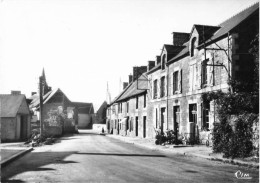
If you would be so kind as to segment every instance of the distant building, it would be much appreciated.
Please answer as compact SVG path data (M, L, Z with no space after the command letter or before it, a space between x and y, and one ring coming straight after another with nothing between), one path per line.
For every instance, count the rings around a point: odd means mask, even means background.
M12 94L0 94L1 127L1 140L2 142L11 141L21 141L26 139L30 137L31 132L30 119L31 121L30 111L28 105L26 101L25 95L20 94L20 92L12 92Z
M75 118L77 122L77 128L80 129L92 129L93 123L93 119L94 111L93 104L91 103L76 102L72 102L75 108Z
M106 130L106 115L107 103L108 102L104 101L97 111L93 117L94 117L93 131L94 130L96 130L101 131L103 127L104 130Z

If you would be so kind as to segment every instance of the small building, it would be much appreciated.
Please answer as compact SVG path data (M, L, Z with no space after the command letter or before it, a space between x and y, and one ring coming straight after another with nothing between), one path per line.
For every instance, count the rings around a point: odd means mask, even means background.
M77 125L74 113L74 108L75 108L73 104L59 88L58 89L52 90L47 93L43 96L43 105L42 116L43 122L43 130L46 135L50 135L57 136L61 135L64 133L71 133L75 132L76 128L74 127ZM37 112L39 117L39 107L40 103L39 101L39 97L38 97L34 99L30 105L30 108Z
M78 130L79 129L92 129L93 123L93 119L94 111L93 104L91 103L76 102L72 102L75 108L75 116Z
M104 131L106 128L106 115L107 103L108 102L104 101L97 111L94 116L94 119L93 130L96 130L101 131L103 127Z
M26 140L30 135L31 130L30 123L31 118L28 104L27 104L25 95L21 94L19 93L21 92L12 92L12 94L2 94L0 95L1 127L1 140L2 142L15 141L19 141Z

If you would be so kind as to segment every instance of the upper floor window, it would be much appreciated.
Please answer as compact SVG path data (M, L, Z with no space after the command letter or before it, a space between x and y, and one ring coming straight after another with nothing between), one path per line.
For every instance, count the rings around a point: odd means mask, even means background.
M157 80L154 80L153 87L153 98L156 99L157 97L158 84L156 83L158 83Z
M194 52L195 48L196 37L194 37L191 42L190 56L193 57L194 56Z
M163 71L165 68L166 61L166 57L167 56L163 55L162 60L162 64L161 67Z
M165 95L165 76L161 77L161 83L160 88L161 94L160 92L160 97L164 97Z
M214 84L214 68L208 59L206 60L204 60L201 65L201 73L202 71L201 76L202 76L201 81L201 85L204 87L209 86L213 86Z
M136 98L136 109L138 109L138 95Z
M129 102L127 102L126 104L127 114L129 111Z
M146 106L146 94L144 94L144 109Z
M181 84L182 72L180 69L179 71L175 71L173 74L173 94L178 93L182 92L181 91Z

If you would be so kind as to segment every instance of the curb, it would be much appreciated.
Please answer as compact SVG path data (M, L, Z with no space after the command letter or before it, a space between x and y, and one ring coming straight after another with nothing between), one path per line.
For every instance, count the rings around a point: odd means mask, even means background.
M28 148L18 153L13 155L5 160L1 161L1 167L3 167L7 165L7 164L20 157L28 152L32 151L34 149L31 147L29 148Z
M108 137L109 137L123 141L127 143L130 143L140 147L148 148L149 149L159 151L166 151L175 154L187 156L193 157L197 157L213 161L219 161L225 163L227 163L235 165L250 167L259 169L259 164L257 163L249 163L237 160L233 160L217 158L211 157L206 155L202 155L194 153L184 152L176 152L169 150L169 148L162 149L157 147L151 147L151 146L139 143L131 142L127 141L123 139L117 138L112 135L108 135ZM175 147L171 148L174 149L174 148ZM177 148L179 148L178 146Z

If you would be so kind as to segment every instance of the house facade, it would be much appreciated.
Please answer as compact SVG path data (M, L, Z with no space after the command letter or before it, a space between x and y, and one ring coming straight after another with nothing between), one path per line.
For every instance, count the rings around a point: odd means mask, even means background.
M125 87L123 91L108 105L107 112L107 126L108 132L119 135L137 137L141 137L145 138L149 136L151 128L147 122L147 101L149 100L147 94L147 77L145 73L147 69L146 65L141 67L133 67L133 75L129 75L129 85Z
M20 92L14 92L11 94L1 94L0 96L1 120L1 141L4 142L17 141L21 141L25 140L30 137L31 131L31 124L30 126L31 116L29 108L29 107L26 101L25 95L20 94Z
M210 134L213 128L218 122L216 111L216 106L214 101L203 101L202 95L208 92L212 92L220 90L226 92L234 89L230 86L230 82L235 79L242 83L249 83L247 90L253 86L252 77L254 61L253 56L250 52L251 42L259 33L259 2L233 16L217 26L207 25L194 25L189 33L173 32L173 45L164 45L160 55L156 57L155 61L149 61L146 74L148 89L137 98L131 97L122 97L127 90L125 90L109 105L108 116L108 120L112 120L109 127L113 129L121 129L119 125L123 118L127 116L130 123L125 129L129 130L129 133L122 132L122 135L128 135L139 136L134 130L131 125L131 121L137 122L145 116L147 137L155 138L155 128L162 131L173 130L180 136L186 137L192 140L200 140L203 144L210 138ZM146 94L146 109L135 109L136 101L140 101L141 95ZM120 130L115 132L120 135Z
M214 125L218 122L216 114L214 101L206 102L202 100L202 94L207 92L221 90L225 92L231 89L229 83L232 79L236 79L245 82L252 80L252 68L253 60L252 56L249 52L250 46L250 41L258 34L259 6L260 5L256 4L224 22L218 26L198 25L193 26L187 41L182 44L183 47L177 55L167 61L162 58L168 58L163 52L161 55L160 67L159 65L148 72L148 80L152 84L148 93L152 98L148 105L149 111L149 122L153 124L155 128L159 128L163 131L172 129L180 135L187 137L194 140L197 139L205 143ZM187 33L177 33L179 38L184 35L183 42L186 38ZM173 45L176 45L175 40L176 40L173 32Z

